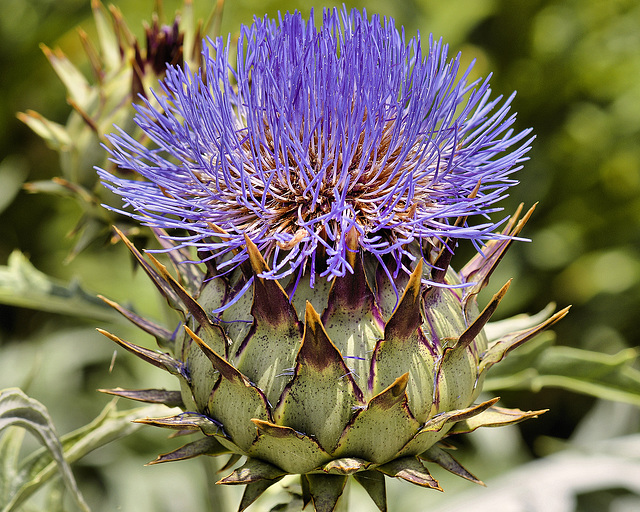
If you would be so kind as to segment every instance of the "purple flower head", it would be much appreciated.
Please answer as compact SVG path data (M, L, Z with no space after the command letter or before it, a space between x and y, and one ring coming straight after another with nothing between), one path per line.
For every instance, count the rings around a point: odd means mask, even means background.
M123 132L109 137L113 162L120 168L136 171L144 180L125 180L99 169L102 180L134 210L126 213L147 225L167 229L178 246L192 246L215 260L221 274L246 260L245 234L255 242L272 268L264 277L275 279L309 272L312 285L316 273L328 279L349 273L347 233L355 228L360 249L383 261L393 257L398 264L404 256L415 259L408 251L409 244L431 247L438 240L469 239L476 243L503 236L488 215L501 209L495 205L516 182L512 178L530 147L529 130L514 133L515 114L509 114L512 97L490 99L489 79L466 83L470 68L461 73L459 56L447 59L447 46L430 38L426 49L419 37L407 41L392 20L345 9L324 11L320 28L297 13L284 15L276 22L265 17L242 29L231 60L229 40L208 41L203 54L204 68L196 72L170 66L155 98L138 107L136 121L150 139L143 144Z

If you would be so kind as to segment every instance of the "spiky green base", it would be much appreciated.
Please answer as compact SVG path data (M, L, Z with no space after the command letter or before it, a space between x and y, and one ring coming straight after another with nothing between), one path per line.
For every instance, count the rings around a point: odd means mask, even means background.
M316 512L333 511L350 474L365 488L380 510L386 510L385 476L396 477L421 486L441 490L422 462L433 462L466 479L482 483L462 467L439 443L444 437L486 426L506 425L534 417L545 411L526 412L495 407L496 398L476 405L486 371L512 350L564 316L563 310L537 326L489 342L482 331L508 288L508 282L480 313L474 301L509 245L510 239L491 242L458 274L447 268L451 251L435 248L427 265L418 257L409 278L395 284L403 291L399 299L377 262L358 250L356 234L350 234L350 263L353 273L312 288L302 279L291 298L281 283L262 277L269 267L255 245L247 238L250 267L240 269L226 280L193 273L193 266L180 274L184 287L151 255L148 260L121 234L124 241L169 303L183 314L185 334L173 342L170 332L109 301L115 308L173 352L170 356L129 343L103 331L106 336L141 358L179 377L181 391L108 389L111 394L144 401L179 405L185 412L176 416L142 420L146 424L187 431L201 431L205 437L159 457L155 463L186 459L201 455L230 454L229 469L245 456L244 464L217 483L247 485L239 510L244 510L269 487L288 474L300 474L304 503L312 502ZM506 235L517 236L528 216L516 224L517 214L504 231ZM180 259L189 257L174 250L171 255L180 270ZM216 318L209 313L237 299ZM252 293L237 294L252 279ZM425 279L448 286L425 286Z

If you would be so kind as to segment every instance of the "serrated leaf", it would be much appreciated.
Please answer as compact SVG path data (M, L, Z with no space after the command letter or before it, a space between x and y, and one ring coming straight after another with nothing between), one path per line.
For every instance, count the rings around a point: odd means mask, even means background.
M18 426L24 428L36 436L47 449L57 466L66 487L72 495L80 509L88 512L89 508L78 488L70 467L64 456L63 448L47 409L39 402L29 397L17 388L3 390L0 394L0 431L9 426ZM13 495L11 499L3 508L3 512L8 512L16 510L21 501L19 493Z
M9 257L7 266L0 266L0 303L15 306L62 314L111 322L117 321L118 316L114 311L92 294L85 291L78 282L63 283L37 270L20 251L14 251Z
M67 462L72 464L94 450L108 443L135 432L141 427L132 421L150 414L157 414L167 409L162 406L149 406L131 410L119 411L115 409L115 401L111 401L92 422L72 432L61 437L61 442ZM25 500L38 490L41 486L57 474L57 467L47 449L43 448L30 455L21 465L21 470L28 476L14 496L17 505Z
M640 406L640 372L633 366L638 358L638 351L633 348L625 349L613 355L570 347L552 346L553 337L539 337L531 347L523 347L513 353L499 365L494 366L489 373L484 386L484 390L511 389L529 389L537 391L545 387L555 387L604 399L630 403Z

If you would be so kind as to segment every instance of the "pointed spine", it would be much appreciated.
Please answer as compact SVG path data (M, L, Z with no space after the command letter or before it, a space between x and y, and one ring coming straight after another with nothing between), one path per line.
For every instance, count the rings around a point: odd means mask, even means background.
M532 215L537 205L536 202L527 212L521 220L518 220L524 205L520 204L518 208L507 224L502 233L508 239L493 240L487 243L478 254L477 254L460 270L460 275L463 280L468 283L475 283L471 287L466 290L464 302L468 303L472 297L478 294L488 283L493 272L500 262L513 242L514 238L518 236Z
M221 424L215 420L203 414L192 412L186 412L174 416L154 418L137 419L133 422L181 431L195 431L199 430L204 434L208 436L224 436L226 435Z
M478 369L479 374L483 373L492 366L500 361L511 351L520 346L554 324L569 313L570 305L540 324L531 328L507 334L491 345L486 352L482 355Z
M321 371L322 370L337 362L342 365L346 377L352 382L356 392L358 401L363 401L363 396L350 374L350 370L345 365L341 353L331 340L325 330L321 319L319 315L312 306L310 302L306 302L305 325L302 344L297 355L297 367L304 365L310 365Z
M205 343L203 339L196 334L188 327L184 326L186 332L196 343L211 362L214 368L226 379L230 381L236 381L241 382L246 386L251 386L251 383L232 365Z
M146 319L139 316L115 302L101 295L97 296L108 305L114 309L132 323L144 331L153 336L157 339L159 345L163 346L170 345L173 340L173 333L166 329Z
M450 472L456 475L475 483L484 486L486 485L467 470L450 454L438 446L434 446L419 456L419 458L430 462L433 462Z
M296 357L296 364L293 378L286 386L275 409L274 416L276 423L289 425L297 430L316 437L319 443L325 450L331 451L353 414L353 408L364 404L363 394L346 365L340 352L329 338L318 314L311 304L307 301L303 340Z
M218 456L229 452L229 450L223 446L213 437L206 437L184 445L177 449L167 453L159 455L156 459L146 465L153 465L162 463L186 460L203 455Z
M455 424L449 434L456 434L469 433L481 427L497 427L516 424L527 419L535 418L549 411L547 410L524 411L517 409L510 409L494 406L493 405L484 411L470 418L467 418Z
M454 349L458 350L466 348L480 333L495 312L500 302L501 302L510 286L512 281L510 279L493 297L489 303L476 319L473 322L460 336L454 348Z
M174 292L169 284L153 268L145 259L142 254L124 234L124 233L115 226L113 228L124 243L160 292L165 298L169 304L170 307L179 311L183 312L178 295Z
M430 280L434 283L443 284L454 253L453 249L448 246L449 242L445 243L434 263L431 272L431 276Z
M309 490L315 511L318 512L333 512L339 500L343 493L347 478L347 476L319 474L309 474L302 476L307 478L309 486Z
M156 352L123 340L107 331L100 329L96 330L102 334L141 359L149 363L174 375L178 375L187 378L184 371L184 367L181 362L176 360L167 354Z
M269 271L269 267L256 246L246 234L245 241L250 263L254 276L254 300L252 305L251 314L257 321L266 322L276 326L292 323L298 323L298 316L295 310L291 304L288 296L278 281L261 277L261 275Z
M99 392L125 398L148 403L164 404L169 407L183 407L183 403L180 391L169 391L161 389L150 389L130 390L119 388L114 388L112 389L98 389Z
M420 259L410 277L399 302L384 328L385 339L403 340L411 336L422 323L421 306L420 307L421 295L421 279L423 267L423 261Z
M195 265L191 264L191 257L186 249L176 247L174 242L169 239L166 231L160 228L153 227L152 230L157 240L164 249L167 249L167 254L172 263L174 270L180 277L183 282L187 283L192 289L196 289L201 285L202 279L202 274L199 268Z
M355 480L365 489L380 511L381 512L387 512L386 487L384 474L376 470L369 470L356 473L353 475Z
M382 473L392 477L399 478L420 486L442 491L442 489L437 481L431 475L417 457L403 457L392 461L377 468Z
M347 234L346 240L347 244L347 251L346 258L347 262L351 268L353 272L346 272L344 276L334 279L329 295L328 306L327 310L323 313L322 317L323 323L334 309L351 310L355 310L365 308L369 310L375 310L376 316L381 317L375 304L373 291L367 281L361 255L359 252L358 233L354 226Z
M200 305L175 278L171 275L163 264L150 254L148 256L164 280L168 284L202 329L210 335L216 328L207 314Z

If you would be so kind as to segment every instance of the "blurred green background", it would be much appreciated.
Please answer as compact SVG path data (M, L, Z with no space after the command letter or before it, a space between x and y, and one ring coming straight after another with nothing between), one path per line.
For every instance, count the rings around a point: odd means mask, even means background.
M640 2L636 0L370 0L345 4L395 18L409 35L432 33L448 42L452 54L461 50L464 63L477 58L474 77L493 73L492 85L495 95L519 91L513 106L518 112L517 128L533 127L537 138L504 210L511 212L520 203L540 203L524 234L534 242L515 244L491 281L496 288L512 276L515 282L497 315L504 317L521 312L535 313L551 301L562 307L573 303L572 313L555 327L559 344L613 354L626 347L640 346L638 319L640 312ZM22 183L60 175L57 154L15 117L30 108L62 124L71 110L65 99L65 91L38 46L59 47L90 76L76 27L95 35L89 0L3 0L0 4L0 167L0 264L5 264L13 249L24 251L37 268L64 281L77 277L84 288L123 301L132 300L138 309L159 316L162 308L142 276L132 274L132 264L122 249L97 241L70 263L64 262L74 243L67 235L81 215L77 205L67 198L25 192ZM98 387L161 387L163 377L121 354L109 373L113 347L93 330L101 323L11 306L0 306L0 388L19 385L47 406L62 433L89 422L109 400L94 389ZM549 413L500 438L470 442L471 468L484 481L530 458L550 454L556 445L581 433L593 441L638 432L637 408L601 404L583 395L546 388L538 393L526 390L503 393L503 405L526 409L551 408ZM132 497L141 500L138 510L200 510L205 477L195 460L184 464L184 468L140 468L159 451L169 451L163 433L147 430L89 456L77 475L95 510L131 510ZM309 13L308 1L237 0L225 3L221 34L237 33L240 23L251 23L251 17L297 9ZM153 0L112 1L121 8L130 28L140 36L154 6ZM576 503L579 510L604 510L626 493L624 489L585 499L585 490ZM198 17L207 17L213 1L193 0ZM169 20L183 2L164 0L164 15ZM457 256L461 265L472 249L465 246ZM481 442L490 443L502 456L481 449ZM337 2L316 3L316 11ZM455 490L467 484L451 484Z

